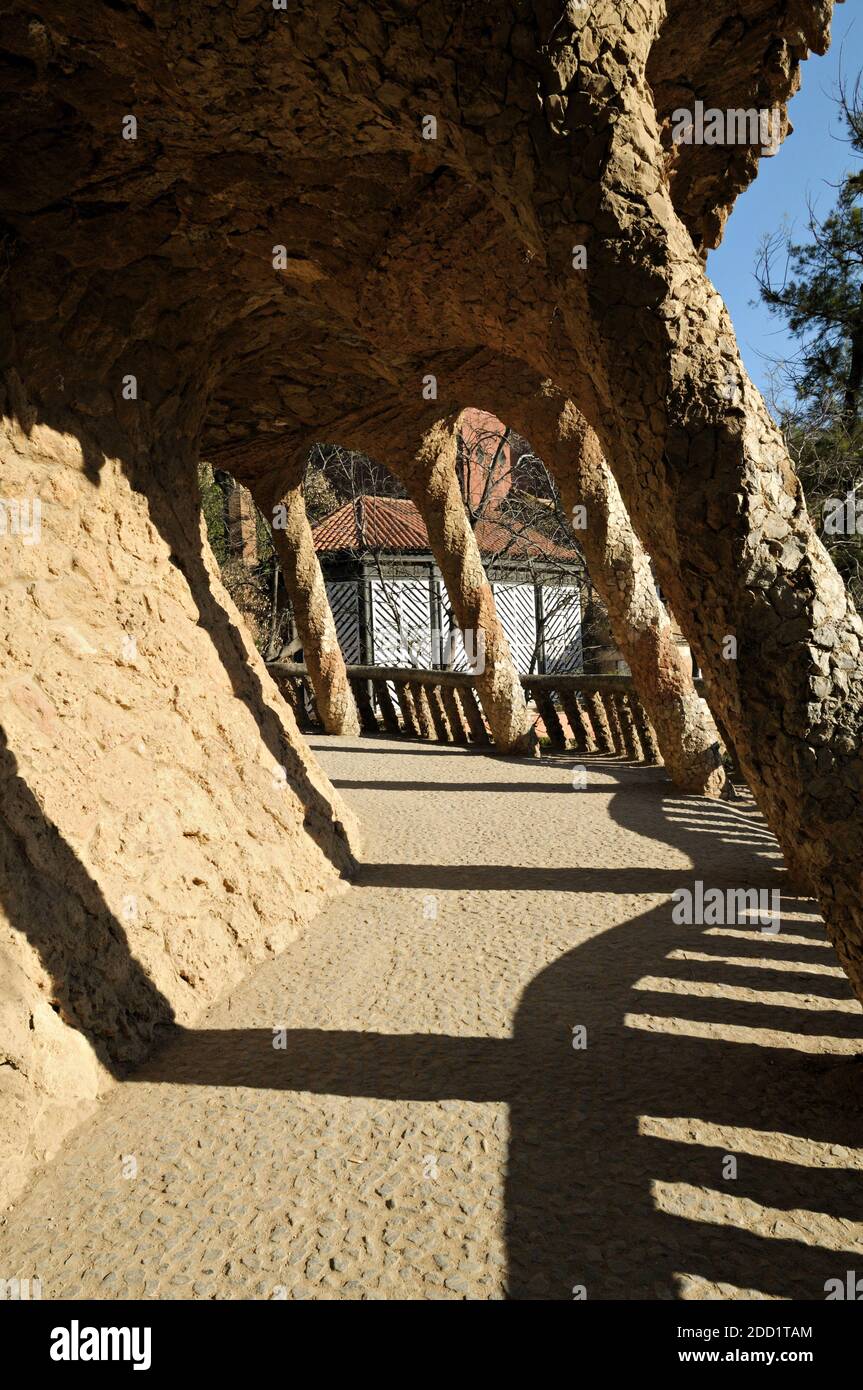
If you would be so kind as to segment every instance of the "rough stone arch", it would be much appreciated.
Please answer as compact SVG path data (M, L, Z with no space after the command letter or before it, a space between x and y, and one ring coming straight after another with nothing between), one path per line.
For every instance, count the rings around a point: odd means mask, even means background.
M2 80L12 98L2 110L3 333L4 489L44 488L81 553L58 566L19 550L9 601L17 751L35 745L32 726L52 717L28 682L34 657L23 635L35 621L64 654L59 669L75 697L92 696L94 657L62 646L63 612L51 606L59 581L91 588L104 646L130 592L116 565L148 565L152 583L134 598L151 632L164 624L190 673L207 672L212 702L173 710L185 732L231 729L237 824L266 819L245 778L251 750L281 751L291 788L285 828L318 901L349 866L345 813L271 695L207 571L194 507L195 465L202 449L345 421L380 425L394 393L417 399L428 375L441 385L434 415L446 414L461 372L498 417L512 419L512 389L488 354L510 345L536 378L554 380L597 430L635 524L651 553L759 801L793 868L816 890L842 963L863 997L860 623L813 529L780 438L742 369L730 324L702 268L732 202L757 169L755 152L670 145L669 119L679 102L706 95L727 107L786 107L808 49L825 49L832 5L820 0L720 0L693 13L688 0L602 0L581 9L510 0L469 8L453 0L415 10L365 4L274 9L152 3L135 7L11 0L0 25ZM76 826L83 773L30 763L24 771L61 832L85 860L86 827ZM227 974L261 948L235 898L229 923L249 950L223 947ZM186 960L165 965L169 987L188 999L187 963L213 958L191 933ZM64 738L83 755L97 715L73 725L64 704ZM733 667L721 657L722 636L735 632L740 656ZM420 116L434 110L439 139L423 141ZM136 140L123 138L126 116L135 116ZM331 396L336 378L348 384L335 408ZM114 878L104 896L123 896Z

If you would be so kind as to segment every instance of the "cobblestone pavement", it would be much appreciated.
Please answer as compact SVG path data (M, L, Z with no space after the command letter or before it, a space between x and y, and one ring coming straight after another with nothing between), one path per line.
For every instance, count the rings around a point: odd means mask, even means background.
M863 1021L810 903L789 896L773 842L748 801L716 804L677 795L660 771L586 757L587 786L573 788L573 756L527 763L431 745L367 739L313 740L327 770L364 820L367 856L358 886L332 904L284 954L267 964L106 1098L0 1225L0 1276L41 1279L43 1298L498 1298L649 1297L824 1297L824 1282L863 1268L863 1115L861 1108ZM747 921L703 927L673 923L671 893L700 881L707 887L781 889L781 930L774 935Z

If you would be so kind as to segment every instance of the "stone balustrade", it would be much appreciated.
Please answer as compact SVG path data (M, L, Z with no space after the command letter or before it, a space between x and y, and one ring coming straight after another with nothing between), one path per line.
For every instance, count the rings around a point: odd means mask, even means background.
M556 751L599 752L649 764L662 763L656 736L630 676L549 674L522 676L521 680L538 733ZM363 731L456 744L489 747L493 741L476 695L473 676L467 672L393 667L353 665L347 668ZM300 728L308 733L323 731L307 669L298 663L275 662L267 667L291 706Z

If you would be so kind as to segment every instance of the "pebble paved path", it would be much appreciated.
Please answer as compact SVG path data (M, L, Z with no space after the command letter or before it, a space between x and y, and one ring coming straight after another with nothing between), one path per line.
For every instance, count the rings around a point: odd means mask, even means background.
M43 1297L322 1298L824 1297L825 1280L863 1271L863 1020L810 903L789 897L772 840L748 801L715 804L677 795L660 771L586 757L587 785L573 788L573 756L523 763L452 748L369 739L317 739L317 754L365 823L366 859L358 886L332 904L285 954L264 966L107 1098L0 1224L0 1275L41 1278ZM672 923L671 893L700 879L708 887L782 889L782 929L773 936L746 922L704 927Z

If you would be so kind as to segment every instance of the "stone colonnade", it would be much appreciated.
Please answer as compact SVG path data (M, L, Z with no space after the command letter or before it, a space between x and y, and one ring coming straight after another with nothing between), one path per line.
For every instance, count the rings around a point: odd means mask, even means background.
M476 405L554 454L562 488L612 490L591 443L580 463L563 450L590 437L536 421L532 402L546 380L593 430L626 512L704 674L709 700L796 878L817 896L840 961L863 999L863 684L859 663L863 626L814 528L783 440L743 367L730 320L703 267L735 199L757 172L759 151L743 146L675 146L670 129L685 93L721 109L786 108L808 50L825 51L832 7L827 0L751 0L741 26L738 0L699 7L656 0L566 6L507 0L476 6L225 6L134 6L13 0L3 10L0 75L11 97L0 109L2 496L6 520L0 602L5 642L0 813L4 1084L1 1102L0 1172L7 1187L57 1144L110 1077L143 1055L170 1020L188 1021L244 972L292 938L352 873L355 827L250 646L201 537L196 462L245 440L279 440L287 466L303 439L334 440L401 469L446 563L461 621L487 624L492 660L482 697L503 749L523 746L523 710L472 545L453 502L444 422ZM671 772L708 794L719 790L712 731L681 681L644 585L625 580L618 610ZM315 652L329 728L353 729L355 718L295 486L271 458L241 478L267 508L286 498L285 558ZM615 530L615 561L644 576L642 553Z
M638 694L651 719L668 773L681 791L719 796L725 781L717 733L673 639L670 620L656 592L649 561L632 528L613 477L602 456L598 441L579 411L545 383L519 416L530 425L531 439L559 482L568 514L583 506L586 524L577 531L595 585L609 612L615 639L632 672ZM426 526L430 545L462 633L471 634L470 648L481 653L475 680L477 692L497 750L508 754L534 751L536 744L521 682L509 649L464 502L456 464L459 418L455 416L437 422L420 435L409 459L390 453L387 461L406 486ZM256 488L259 505L271 523L321 720L327 732L353 734L360 727L303 501L300 452L285 448L283 465L276 462L264 485Z

